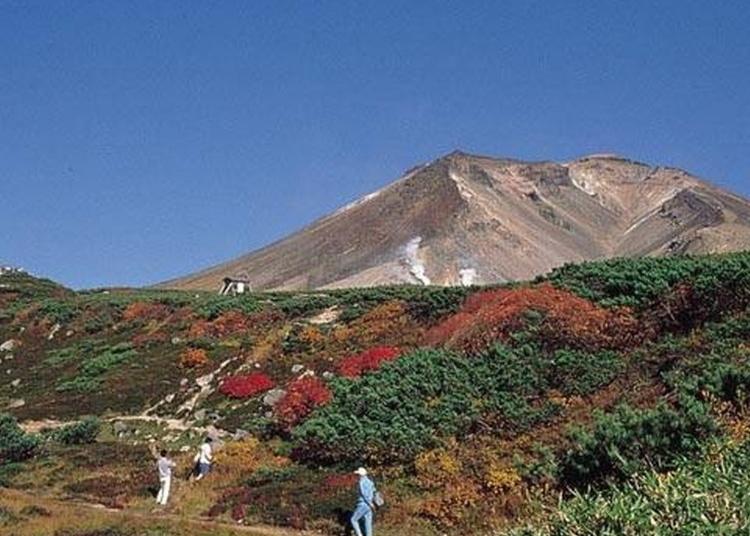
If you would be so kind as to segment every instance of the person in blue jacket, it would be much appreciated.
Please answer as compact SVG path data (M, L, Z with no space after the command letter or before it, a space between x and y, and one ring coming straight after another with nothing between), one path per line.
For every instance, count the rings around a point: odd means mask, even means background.
M360 524L364 518L365 530L365 536L373 536L373 528L372 530L374 508L375 488L374 482L368 477L368 473L365 468L361 467L354 472L359 475L358 490L358 498L356 506L351 518L351 523L356 536L363 536Z

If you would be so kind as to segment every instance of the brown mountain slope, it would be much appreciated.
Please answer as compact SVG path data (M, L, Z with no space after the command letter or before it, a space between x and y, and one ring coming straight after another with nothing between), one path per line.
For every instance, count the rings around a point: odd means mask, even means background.
M612 155L594 155L563 164L488 158L456 152L410 171L392 184L349 205L278 242L234 260L185 277L166 282L160 286L185 289L217 289L223 277L244 277L257 289L299 289L379 285L404 282L431 284L485 283L531 278L566 262L617 256L656 255L716 252L750 249L750 202L674 168L654 167Z

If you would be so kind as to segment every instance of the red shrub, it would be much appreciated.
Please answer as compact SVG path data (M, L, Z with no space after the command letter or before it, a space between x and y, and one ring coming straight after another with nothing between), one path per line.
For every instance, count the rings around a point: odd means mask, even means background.
M232 310L223 313L213 320L209 321L204 319L196 320L190 327L188 333L188 337L193 339L208 338L221 338L247 331L251 327L251 322L249 318L241 312Z
M541 314L539 339L552 346L565 345L582 348L597 348L623 344L638 338L638 324L629 309L606 309L573 294L545 283L532 287L490 290L470 296L461 310L433 328L426 335L427 344L444 345L471 353L483 350L495 342L505 340L512 332L521 330L528 322L527 313L533 311Z
M327 404L332 398L332 394L324 382L315 376L304 376L293 381L289 386L284 396L275 407L277 419L282 426L288 430L297 424L308 415L317 407Z
M274 383L266 374L260 373L251 373L253 374L235 376L227 378L221 383L219 390L224 395L235 398L247 398L270 389L274 387Z
M170 308L161 303L154 302L135 301L137 302L130 303L125 309L122 315L122 319L125 321L144 320L142 321L153 320L164 320L170 313Z
M351 378L357 377L366 372L377 370L383 362L395 360L401 353L398 348L385 346L381 347L376 347L356 355L348 357L340 362L338 367L340 375Z

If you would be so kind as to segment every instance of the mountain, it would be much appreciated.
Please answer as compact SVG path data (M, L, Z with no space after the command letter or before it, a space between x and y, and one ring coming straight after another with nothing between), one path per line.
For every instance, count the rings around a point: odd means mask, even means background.
M750 249L750 202L676 168L648 165L612 154L592 155L565 163L519 161L454 152L427 164L411 169L393 183L350 204L275 243L225 263L159 285L179 289L217 289L224 276L246 278L255 289L303 289L349 287L402 283L451 285L485 283L529 279L568 262L624 256L695 254Z

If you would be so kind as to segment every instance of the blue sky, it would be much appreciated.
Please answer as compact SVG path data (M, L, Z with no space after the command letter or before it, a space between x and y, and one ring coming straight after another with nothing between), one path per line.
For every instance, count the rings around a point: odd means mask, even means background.
M678 166L748 196L750 185L750 3L730 0L590 1L302 1L16 1L0 0L0 262L15 264L75 287L148 284L186 273L255 249L398 177L403 170L457 148L472 152L529 159L569 159L592 152L615 152L652 163Z

